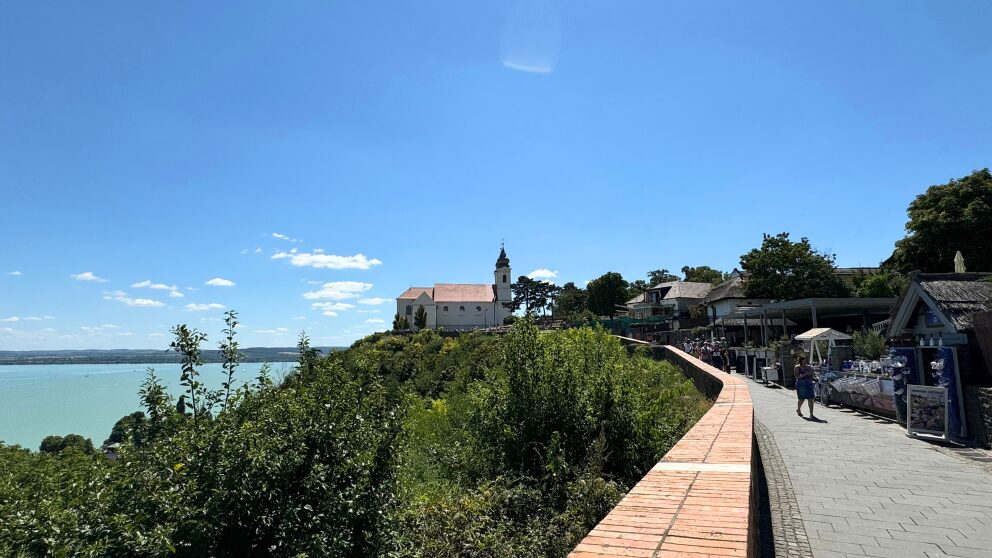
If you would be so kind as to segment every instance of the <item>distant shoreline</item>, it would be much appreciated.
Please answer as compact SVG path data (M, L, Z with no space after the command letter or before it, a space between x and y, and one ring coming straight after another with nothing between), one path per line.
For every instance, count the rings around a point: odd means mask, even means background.
M47 351L0 351L0 366L9 365L59 365L82 364L166 364L179 363L182 357L173 351L136 349L138 350L69 350ZM294 362L298 360L298 349L294 347L254 347L240 350L244 363L287 362ZM222 363L223 358L219 350L205 350L202 356L203 363ZM344 349L341 347L318 347L323 354Z

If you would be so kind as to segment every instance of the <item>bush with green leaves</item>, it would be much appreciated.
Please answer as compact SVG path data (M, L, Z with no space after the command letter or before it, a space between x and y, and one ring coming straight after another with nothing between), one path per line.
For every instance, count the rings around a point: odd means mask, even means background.
M108 440L120 445L116 462L72 444L51 454L0 445L0 556L487 556L564 556L706 409L707 403L675 367L626 350L602 328L541 332L526 318L503 337L473 333L447 339L428 329L409 335L377 334L355 343L349 350L320 356L301 334L299 369L278 386L265 371L251 380L237 378L236 314L229 313L221 349L226 358L222 390L206 390L200 376L200 345L206 338L195 329L177 325L173 347L182 354L182 401L171 396L151 370L140 392L145 411L123 417Z

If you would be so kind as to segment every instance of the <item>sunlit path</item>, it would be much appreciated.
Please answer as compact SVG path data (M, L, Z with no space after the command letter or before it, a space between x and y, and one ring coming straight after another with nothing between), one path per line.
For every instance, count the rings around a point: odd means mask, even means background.
M788 484L771 471L787 470L802 523L785 521L786 528L804 529L815 558L855 556L895 557L933 557L937 556L992 557L992 474L981 465L930 444L906 437L900 426L845 409L816 407L816 415L825 422L808 421L797 416L795 392L749 382L757 423L756 435L767 433L777 447L780 457L762 452L770 494ZM777 556L803 556L798 552L776 547ZM781 463L768 462L780 458ZM775 533L777 541L783 533Z

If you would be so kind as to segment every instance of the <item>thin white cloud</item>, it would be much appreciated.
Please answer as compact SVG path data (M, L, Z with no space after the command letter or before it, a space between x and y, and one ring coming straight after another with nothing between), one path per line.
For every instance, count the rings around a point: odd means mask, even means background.
M156 290L165 290L169 291L169 296L173 298L180 298L184 296L176 285L170 285L162 283L154 283L149 280L144 280L146 281L137 282L131 285L132 288L148 288Z
M14 270L16 271L11 271L7 273L7 275L12 276L21 276L23 275L21 271L18 271Z
M190 303L185 306L185 311L206 311L218 309L222 309L227 308L223 305L218 303L204 303L198 304Z
M19 321L21 319L17 316L13 316L1 319L0 318L0 322L6 322L10 323Z
M358 304L369 305L380 305L391 301L388 299L377 297L370 297L368 298L363 298L358 300Z
M297 316L292 319L296 320L305 320L308 318L305 316Z
M116 325L112 324L102 324L104 325L90 326L81 326L80 329L90 335L107 335L112 330L120 329L120 327Z
M355 313L371 314L376 314L382 312L378 309L359 309L355 311L357 312Z
M223 278L217 277L210 280L206 281L206 285L221 287L227 287L234 286L237 284L234 282Z
M313 309L321 310L324 316L335 317L339 316L337 312L347 310L354 308L354 305L348 303L336 302L318 302L311 305Z
M278 335L284 335L289 332L288 328L280 327L279 328L269 329L261 329L255 330L255 333L263 334Z
M297 242L302 242L302 239L292 238L287 235L275 232L270 235L274 238L287 241L296 243Z
M244 249L239 253L243 254L243 255L248 253L248 249L246 249L248 248Z
M365 323L372 324L382 324L386 322L382 319L374 318L370 318L366 320L365 319Z
M258 254L262 252L262 248L260 247L256 247L256 248L253 252L253 254Z
M539 268L526 275L532 279L552 279L558 277L558 271L554 271L546 268Z
M371 289L373 285L369 283L352 281L325 282L319 290L307 292L303 294L304 298L310 300L328 299L337 300L356 298L362 293Z
M21 317L17 316L12 316L0 319L0 322L16 322L21 320L28 321L40 321L44 319L53 319L52 317L48 317L28 316Z
M76 280L83 281L102 282L106 282L107 280L101 277L97 276L91 272L88 271L77 274L73 274L69 276Z
M367 270L376 265L381 265L381 261L374 258L370 259L361 253L350 256L342 256L318 252L310 253L289 251L291 252L277 252L270 259L288 259L291 265L299 267L307 267L331 269L354 269Z
M104 292L102 297L106 300L114 300L130 306L141 307L161 307L165 304L156 300L144 298L131 298L126 292L119 290L109 292Z

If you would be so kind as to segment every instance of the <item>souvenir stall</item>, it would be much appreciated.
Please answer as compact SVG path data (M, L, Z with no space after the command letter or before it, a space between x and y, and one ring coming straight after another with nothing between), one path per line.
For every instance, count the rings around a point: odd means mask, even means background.
M882 361L853 360L853 348L848 345L853 336L828 328L816 328L796 336L796 341L803 342L816 377L815 393L823 404L835 403L861 409L881 416L896 417L897 411L894 397L895 383Z
M910 282L893 314L887 333L894 343L893 355L902 366L899 370L892 369L893 377L900 376L903 381L901 386L897 383L895 398L901 424L906 424L908 435L926 435L944 438L965 438L971 434L966 420L964 391L965 385L984 385L990 380L989 371L983 368L973 349L974 333L973 314L992 309L992 273L964 273L963 263L955 259L956 273L910 274ZM971 411L978 415L983 412L981 406Z

